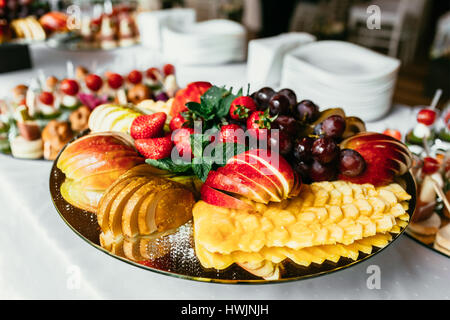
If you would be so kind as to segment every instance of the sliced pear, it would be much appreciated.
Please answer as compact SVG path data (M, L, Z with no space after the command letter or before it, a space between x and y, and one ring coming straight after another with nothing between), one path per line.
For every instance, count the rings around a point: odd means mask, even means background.
M177 189L170 189L159 192L155 197L153 205L155 213L154 217L157 228L159 232L176 228L184 224L192 218L192 211L195 201L193 194L189 190L182 188ZM151 218L148 215L147 218Z
M140 177L140 178L134 180L123 189L119 193L112 203L110 212L109 213L109 228L112 232L115 237L122 234L122 218L123 210L126 204L130 198L133 194L135 192L144 184L148 182L147 178Z
M120 192L130 183L131 183L131 179L120 179L120 181L116 181L104 194L99 203L97 214L97 220L100 227L105 233L109 228L109 215L111 208L112 204L117 197Z
M149 181L138 189L131 197L128 201L123 211L122 220L122 230L124 235L130 238L135 237L139 234L138 221L138 215L139 209L144 201L158 186L161 181L158 179L149 179Z
M150 219L150 222L147 221L147 216L154 198L155 194L150 194L149 196L145 198L142 204L139 209L138 216L138 223L139 233L143 235L149 235L155 232L156 232L157 228L155 224L154 223L154 219Z
M137 219L139 232L140 235L151 235L156 232L178 227L188 221L192 215L193 200L194 196L190 190L179 187L182 186L174 182L171 184L160 185L157 191L148 194L139 208ZM173 202L168 206L166 202ZM165 197L164 201L160 201ZM186 219L186 215L190 216Z
M129 239L126 238L123 243L123 249L125 257L131 260L136 261L141 261L146 259L140 254L140 240L135 238Z

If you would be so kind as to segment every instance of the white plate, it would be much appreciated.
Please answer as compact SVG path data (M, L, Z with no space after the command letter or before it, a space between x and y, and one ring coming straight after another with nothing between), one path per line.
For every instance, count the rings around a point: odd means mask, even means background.
M398 60L379 54L370 50L347 42L337 41L320 41L308 44L290 52L285 59L284 68L287 70L298 70L307 73L314 74L324 82L333 81L347 83L359 83L370 84L381 83L396 76L400 65Z

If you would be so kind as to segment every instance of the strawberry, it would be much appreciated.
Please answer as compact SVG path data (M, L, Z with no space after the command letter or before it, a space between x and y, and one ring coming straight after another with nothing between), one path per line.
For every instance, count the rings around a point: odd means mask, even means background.
M276 119L276 116L270 119L269 110L268 108L266 111L256 111L251 114L247 120L247 129L252 136L258 139L268 138L269 133L268 130L270 130L272 126L272 122Z
M174 116L170 122L169 127L171 131L174 131L183 127L183 125L186 121L186 120L179 112L175 117Z
M181 157L187 156L190 155L192 156L192 152L190 136L194 133L194 129L192 128L183 128L179 129L174 133L173 140L178 151Z
M171 116L175 116L177 114L188 110L185 103L191 102L195 102L200 103L201 99L201 96L211 88L212 84L208 82L194 82L189 84L188 84L186 88L179 90L176 94L173 101L170 113Z
M242 130L240 126L236 124L229 124L221 127L220 134L220 141L226 143L236 143L243 144L245 141L245 137L242 131L242 135L241 133L240 135L238 130Z
M162 135L163 129L167 116L164 112L160 112L149 115L142 115L137 117L131 124L130 133L133 139L143 139L154 138Z
M166 135L166 136L158 138L143 139L139 139L135 140L135 146L139 153L143 155L147 159L162 159L170 157L173 146L170 135Z
M233 100L230 106L230 110L229 113L231 118L235 120L238 120L247 119L250 113L257 111L257 106L253 99L251 97L245 96L241 96Z

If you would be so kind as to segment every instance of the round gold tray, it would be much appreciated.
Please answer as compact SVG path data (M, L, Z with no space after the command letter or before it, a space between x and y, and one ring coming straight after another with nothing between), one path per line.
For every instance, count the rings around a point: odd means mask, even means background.
M178 232L169 240L171 246L167 254L144 265L113 254L100 246L99 237L100 231L95 214L76 208L65 201L61 196L60 187L66 177L56 166L57 158L53 165L50 176L50 192L55 208L68 226L79 236L97 249L113 257L140 268L170 276L186 279L199 281L230 284L241 283L257 284L294 281L320 276L348 268L372 257L384 249L375 248L371 254L359 253L357 261L347 258L342 258L336 263L326 261L320 265L312 264L308 267L299 266L286 259L283 263L283 271L281 279L268 281L257 277L237 266L233 265L222 271L203 268L194 253L192 237L192 223L188 223L180 228ZM408 173L402 177L407 187L407 192L412 196L408 213L411 217L415 210L416 198L416 185L412 175ZM388 245L400 237L404 230L398 234L393 234L392 240Z

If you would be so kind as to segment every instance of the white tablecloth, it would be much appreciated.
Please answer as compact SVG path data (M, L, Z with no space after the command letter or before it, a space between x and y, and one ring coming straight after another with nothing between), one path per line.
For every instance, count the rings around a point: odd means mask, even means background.
M353 267L330 275L303 281L280 284L251 286L247 285L226 285L203 283L173 278L137 268L106 255L90 246L66 226L53 207L48 188L49 173L52 163L45 161L33 161L19 160L0 155L0 298L70 299L285 299L450 299L450 260L416 243L404 235L382 252L369 260ZM49 50L43 47L38 47L32 50L36 67L62 74L66 58L87 65L95 58L99 64L117 62L116 56L126 56L138 52L139 57L146 58L147 52L138 47L105 53L73 53ZM237 87L245 85L245 64L215 67L176 68L180 85L195 80L207 80L217 84ZM383 130L387 127L399 127L407 125L404 119L412 114L409 109L399 107L385 121L369 124L369 129ZM24 81L37 71L31 70L0 75L0 97L16 84ZM381 273L381 289L370 289L367 285L372 265L378 266Z

